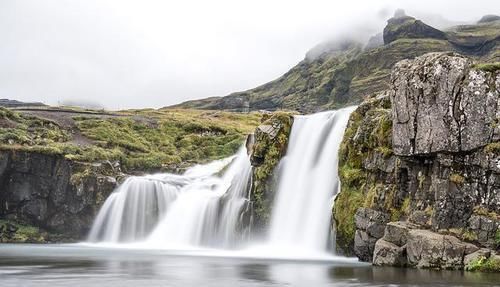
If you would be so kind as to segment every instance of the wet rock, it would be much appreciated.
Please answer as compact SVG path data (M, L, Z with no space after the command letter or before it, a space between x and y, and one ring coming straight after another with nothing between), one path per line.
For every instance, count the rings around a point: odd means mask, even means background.
M406 248L398 246L394 244L383 239L381 239L376 242L373 255L373 265L380 266L393 266L402 267L406 265Z

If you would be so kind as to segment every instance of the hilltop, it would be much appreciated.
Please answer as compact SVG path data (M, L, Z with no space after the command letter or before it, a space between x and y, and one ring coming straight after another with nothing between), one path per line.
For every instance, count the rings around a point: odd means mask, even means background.
M500 21L497 16L487 15L475 24L455 26L443 31L434 28L415 18L405 15L403 11L398 11L393 18L389 19L383 33L373 37L367 45L351 40L339 40L333 43L328 43L328 49L319 50L313 49L307 53L305 59L276 80L246 91L234 93L224 97L215 97L185 102L170 108L192 108L196 109L241 111L289 109L307 113L321 110L332 109L359 103L365 98L374 93L386 90L389 86L389 73L394 64L403 59L411 59L429 52L453 51L472 57L479 62L500 62Z

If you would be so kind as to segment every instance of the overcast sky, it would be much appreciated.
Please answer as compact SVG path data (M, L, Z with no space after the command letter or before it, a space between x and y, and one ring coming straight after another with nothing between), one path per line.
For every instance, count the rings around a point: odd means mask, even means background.
M172 0L168 1L84 0L0 0L0 97L28 101L41 101L51 104L73 101L95 103L111 109L139 107L160 107L191 99L226 95L232 92L248 89L276 78L303 59L306 52L318 43L347 33L364 37L382 30L386 20L398 8L404 8L409 15L431 15L430 19L437 19L437 13L452 21L475 21L485 14L500 14L500 0L457 1L345 0L341 1L325 0L254 0L248 1L226 0Z

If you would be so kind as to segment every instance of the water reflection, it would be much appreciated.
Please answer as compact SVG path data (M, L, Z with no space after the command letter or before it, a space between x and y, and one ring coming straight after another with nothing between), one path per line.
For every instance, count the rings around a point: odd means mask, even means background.
M0 245L0 286L137 286L245 286L362 286L494 286L500 284L500 274L486 274L452 271L440 271L386 268L374 268L368 265L342 262L310 262L208 257L181 256L158 251L114 250L61 246Z

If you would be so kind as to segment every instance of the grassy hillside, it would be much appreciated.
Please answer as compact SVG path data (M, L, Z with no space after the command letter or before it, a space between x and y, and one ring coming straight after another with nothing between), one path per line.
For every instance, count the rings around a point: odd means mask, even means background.
M172 169L182 166L226 157L234 153L243 142L246 134L251 133L260 121L260 113L250 113L246 114L215 111L183 110L130 110L110 113L102 111L94 111L75 109L59 109L55 108L14 110L0 108L0 149L27 150L64 155L67 159L90 162L106 160L119 161L126 171Z
M352 42L348 43L342 42L335 44L327 51L314 58L307 57L280 78L258 87L247 91L235 93L225 97L216 97L186 102L173 107L184 108L235 110L268 110L287 109L308 112L336 108L356 103L376 92L384 90L388 87L390 70L395 63L403 59L416 57L429 52L454 51L474 57L480 62L500 62L500 21L453 27L448 31L441 32L411 17L405 16L402 21L390 21L384 32L384 38L389 38L383 46L366 49L360 44Z

